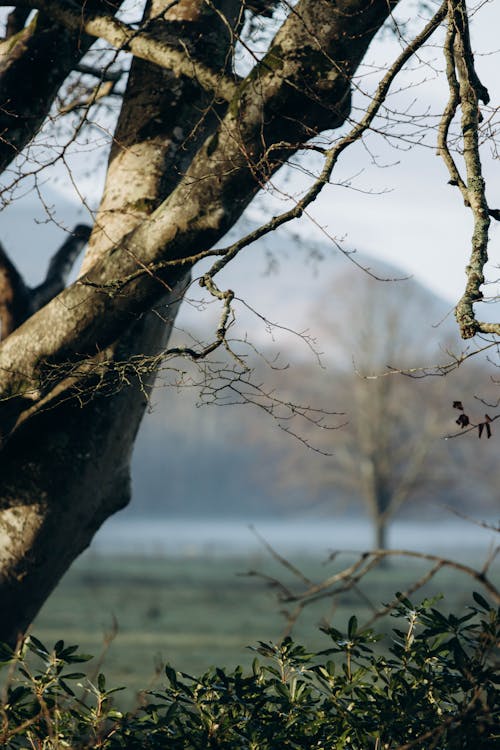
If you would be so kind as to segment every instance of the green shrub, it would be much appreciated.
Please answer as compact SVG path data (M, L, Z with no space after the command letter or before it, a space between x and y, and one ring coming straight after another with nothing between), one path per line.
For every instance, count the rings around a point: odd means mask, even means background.
M204 750L212 748L274 750L302 748L309 750L369 750L423 748L441 750L492 750L500 748L500 714L494 656L500 636L500 615L478 594L474 594L474 604L464 616L444 615L427 600L417 607L401 595L392 616L397 619L391 644L384 651L379 636L366 629L359 629L355 616L350 619L347 634L325 627L329 645L320 653L310 653L287 637L280 645L262 643L255 649L265 660L255 659L251 674L215 668L197 679L166 666L164 688L144 693L145 702L132 713L116 711L103 674L92 684L73 666L90 658L79 654L75 646L66 647L60 640L51 651L31 635L14 654L5 646L0 657L8 675L0 712L0 742L6 748L106 748Z

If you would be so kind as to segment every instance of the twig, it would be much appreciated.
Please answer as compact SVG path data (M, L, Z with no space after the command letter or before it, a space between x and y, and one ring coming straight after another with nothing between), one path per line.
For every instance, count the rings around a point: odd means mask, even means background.
M266 541L252 524L248 527L256 537L272 556L282 565L291 572L304 583L308 585L312 585L312 581L299 570L296 566L281 555Z

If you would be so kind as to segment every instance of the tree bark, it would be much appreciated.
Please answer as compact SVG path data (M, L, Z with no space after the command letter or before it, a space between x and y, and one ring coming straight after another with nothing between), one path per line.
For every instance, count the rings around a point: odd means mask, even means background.
M207 249L230 228L259 189L308 138L326 128L340 126L348 115L350 81L372 38L394 5L383 0L340 0L335 6L326 0L300 0L272 43L270 50L227 107L194 79L135 59L111 151L105 191L80 280L11 333L0 348L0 431L4 437L0 483L0 611L0 640L11 642L26 628L64 571L88 544L103 521L130 501L129 459L155 373L142 377L131 365L135 356L156 354L165 348L195 251ZM145 11L149 19L157 18L155 33L172 44L188 45L189 55L225 75L233 41L229 28L239 22L240 0L222 0L213 7L199 0L153 0ZM120 379L132 381L126 389ZM168 9L164 19L157 14ZM128 367L113 367L127 361Z
M148 400L153 378L135 376L131 384L112 395L97 393L84 397L91 400L83 404L78 403L78 387L72 393L64 392L53 406L25 423L2 451L0 530L0 600L1 606L0 641L13 644L30 623L40 607L71 563L88 545L104 520L127 504L130 498L130 460L136 434ZM117 359L146 353L157 354L165 344L173 323L180 295L173 293L173 306L165 307L163 319L146 316L132 327L115 351ZM165 322L167 312L170 322Z
M4 170L23 150L41 128L63 83L95 41L91 36L67 29L43 13L37 13L27 27L7 28L7 38L0 43L0 170ZM106 14L114 12L121 4L112 0L104 4L97 0L91 0L87 8L96 10L101 7ZM23 9L19 9L18 20L23 16Z
M88 545L102 521L130 501L129 465L132 448L154 375L133 377L134 385L110 395L116 384L112 373L105 392L89 399L90 384L85 384L84 404L77 404L65 390L57 395L49 410L26 422L4 449L5 459L16 472L1 478L0 492L7 500L1 526L8 531L0 566L10 574L0 590L1 599L13 617L2 620L0 636L12 642L19 631L24 629L73 559ZM137 59L133 64L111 154L105 191L84 266L88 268L146 218L175 186L201 142L214 127L215 119L213 113L200 123L200 111L210 111L211 97L190 78L182 78ZM105 354L110 363L130 361L134 356L157 354L165 348L183 290L180 285L152 312L141 317L119 341L108 348ZM203 3L181 2L176 7L177 17L184 6L190 6L191 14L163 25L163 34L170 39L185 36L192 55L201 54L190 40L202 40L199 27L203 25L203 52L219 69L227 55L230 40L226 29L215 14L210 18L199 10ZM152 2L146 15L154 17L168 2ZM44 500L43 504L27 502L34 494L34 486L38 487ZM51 434L41 453L37 448L39 434ZM57 483L52 477L50 455L58 462ZM56 563L50 554L54 544L62 551ZM12 515L11 510L16 503L23 510ZM15 482L20 467L22 482Z
M6 507L0 513L0 527L4 532L0 570L9 572L0 583L2 611L11 613L0 623L0 639L12 643L28 625L70 563L90 542L103 521L130 501L129 468L133 445L154 379L154 373L143 375L128 372L133 385L126 387L118 382L120 375L105 372L106 386L94 381L85 384L80 403L70 396L78 396L79 385L74 385L74 394L58 393L50 409L27 421L6 445L2 458L11 470L0 477L0 494ZM213 116L200 123L200 111L209 110L209 96L197 83L137 59L133 63L110 157L104 194L83 267L88 268L150 214L178 182L187 162L214 125ZM156 355L166 347L187 280L186 270L177 287L163 298L154 311L141 316L104 354L109 363L130 361L135 357ZM218 65L221 55L228 52L229 38L219 19L195 12L203 3L189 2L192 17L162 25L164 36L200 40L199 25L204 24L204 52ZM155 0L147 8L146 17L154 17L170 2ZM40 446L39 435L50 436ZM180 138L178 122L186 129ZM59 552L56 560L51 551L56 547ZM176 6L177 13L182 12L183 2ZM191 54L199 53L192 44Z

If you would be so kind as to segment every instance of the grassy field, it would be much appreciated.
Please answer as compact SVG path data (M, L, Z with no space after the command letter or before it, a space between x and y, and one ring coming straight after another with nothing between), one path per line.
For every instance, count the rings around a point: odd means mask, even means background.
M213 665L250 664L255 654L248 648L259 640L279 641L286 627L286 618L281 611L286 605L278 602L275 590L259 577L244 575L251 569L275 577L299 590L302 584L287 570L267 556L240 558L126 558L85 555L74 565L41 611L32 629L33 634L49 646L61 637L68 644L78 644L84 652L99 656L110 633L116 629L115 636L106 651L102 668L112 685L128 685L130 689L121 701L132 702L136 691L145 688L154 681L159 665L168 661L178 670L198 674ZM341 629L353 612L362 620L371 614L371 604L378 606L421 576L430 566L406 561L395 562L386 568L373 571L361 583L358 591L351 590L342 595L334 607L331 601L322 601L304 611L294 627L293 635L311 649L326 648L329 641L317 627L324 619ZM443 608L462 611L471 600L470 595L475 586L469 578L452 570L444 569L415 599L437 593L447 594ZM324 565L319 559L293 560L311 580L320 581L343 566L338 561ZM379 629L390 629L391 623L386 619ZM89 664L89 673L96 668L95 660Z

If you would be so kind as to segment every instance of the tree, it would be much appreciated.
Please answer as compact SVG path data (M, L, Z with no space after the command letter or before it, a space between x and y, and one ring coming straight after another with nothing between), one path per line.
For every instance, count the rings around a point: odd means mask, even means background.
M250 71L241 78L234 73L233 62L238 45L248 48L248 26L244 26L246 10L255 17L270 18L277 3L264 0L149 0L139 22L114 2L62 3L51 0L31 0L13 6L7 20L0 74L0 158L6 179L5 202L26 175L36 180L44 164L64 160L70 143L92 138L93 128L112 130L106 185L89 237L87 226L78 226L53 258L45 283L29 290L4 249L1 254L0 432L2 436L0 590L1 609L0 640L12 641L25 629L50 591L106 518L129 502L129 458L155 373L164 358L185 357L197 361L227 343L233 292L220 290L213 278L249 242L303 212L329 179L339 155L371 126L396 75L447 18L448 33L444 48L452 97L441 123L439 148L476 221L469 284L456 312L464 336L498 330L475 321L473 303L480 295L490 212L486 202L478 154L479 102L488 98L475 73L464 0L445 2L389 67L360 120L342 137L327 135L351 119L351 87L357 70L371 42L396 7L398 0L308 0L279 4L265 54L250 53ZM256 195L295 154L315 150L325 159L320 175L294 208L227 248L213 249ZM175 316L197 260L213 256L216 262L199 281L223 308L213 341L203 346L167 347ZM462 180L450 148L451 124L460 104L467 180ZM80 243L89 240L79 279L67 286L67 272ZM123 100L116 126L102 101L109 91L117 91ZM126 54L133 57L127 76L120 67Z
M317 450L317 456L309 455L292 443L279 462L281 483L295 490L303 499L303 505L318 504L326 514L365 509L372 522L376 549L386 549L388 528L395 515L404 508L415 517L421 518L433 512L432 505L447 505L467 513L471 511L470 498L476 510L492 492L487 479L491 474L489 445L478 453L474 442L442 439L450 429L454 414L451 405L457 393L472 393L477 383L486 380L485 364L470 362L467 368L454 371L449 377L419 377L427 367L429 373L446 352L453 352L459 344L452 321L446 319L447 304L412 279L402 279L402 272L379 265L378 272L400 280L392 282L378 280L353 268L334 273L325 292L313 303L311 317L315 322L323 348L324 371L304 365L291 373L286 382L295 386L297 392L288 394L291 401L303 401L311 390L320 395L320 402L342 405L343 414L337 417L337 429L325 429L319 433L311 427L303 435ZM340 307L349 326L337 326L337 311Z
M442 445L443 427L443 405L451 403L449 383L441 378L415 382L389 368L406 372L427 362L437 361L439 356L438 341L442 336L429 337L430 326L442 319L443 313L434 299L414 283L406 281L395 282L389 291L368 275L349 279L339 277L330 292L346 310L354 330L345 341L341 331L334 331L330 310L322 303L318 312L333 331L334 343L355 366L344 376L342 401L349 423L343 431L334 435L331 461L320 481L329 483L333 492L340 487L361 499L373 521L375 546L379 549L386 549L389 522L401 507L410 501L424 500L429 494L437 501L446 488L457 487L456 472L451 471L446 446Z

